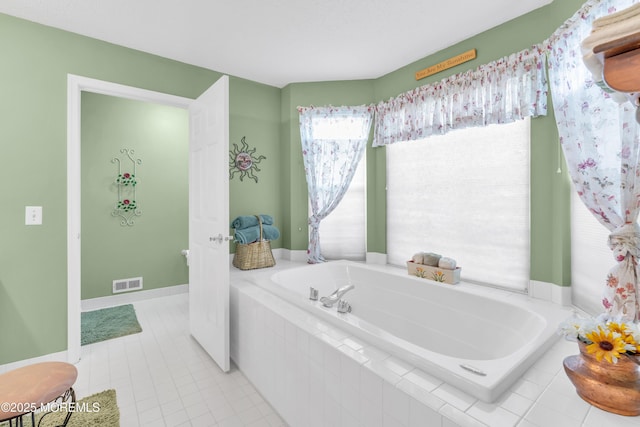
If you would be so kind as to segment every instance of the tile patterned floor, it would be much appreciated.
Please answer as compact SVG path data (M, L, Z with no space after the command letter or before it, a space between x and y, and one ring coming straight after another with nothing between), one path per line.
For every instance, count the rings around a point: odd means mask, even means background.
M180 294L133 303L142 329L142 333L94 344L83 346L81 360L77 365L79 373L75 388L79 398L110 388L116 389L122 427L187 427L208 426L231 427L277 427L286 425L235 366L225 375L188 333L188 294Z
M82 347L82 358L77 365L79 376L74 387L79 398L111 388L116 389L121 416L121 427L231 426L286 427L286 423L282 420L235 366L229 374L224 374L202 349L190 336L188 330L188 293L175 295L133 303L143 329L142 333ZM591 406L579 398L561 367L563 358L577 352L574 343L559 340L513 387L494 404L476 402L469 408L468 395L451 387L445 388L447 402L476 419L470 424L494 427L640 427L640 417L623 417L608 413ZM1 373L31 363L50 360L64 360L59 353L0 366ZM246 272L235 272L232 276L238 278L248 276ZM286 268L290 264L280 260L277 268ZM451 423L447 421L441 426L450 427Z

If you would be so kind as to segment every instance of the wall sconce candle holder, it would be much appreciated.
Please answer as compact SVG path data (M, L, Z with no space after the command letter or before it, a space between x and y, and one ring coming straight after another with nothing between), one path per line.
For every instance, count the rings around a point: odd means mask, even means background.
M136 200L137 174L136 166L142 164L142 160L134 158L134 149L121 149L120 152L124 154L123 159L115 157L110 161L117 165L117 176L114 183L117 189L117 201L116 205L111 213L112 216L121 218L120 226L133 226L135 222L132 220L136 216L140 216L142 212L138 208ZM122 163L128 159L131 163L130 168L130 172L123 172L123 167Z

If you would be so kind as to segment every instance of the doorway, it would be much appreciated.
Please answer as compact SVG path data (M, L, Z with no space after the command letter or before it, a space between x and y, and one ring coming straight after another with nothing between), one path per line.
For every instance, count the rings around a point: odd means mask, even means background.
M129 293L128 289L172 293L179 289L186 291L186 286L172 287L188 283L188 268L181 251L188 248L188 167L189 113L186 109L82 91L81 110L81 192L82 241L81 266L81 307L83 311L139 299L150 293Z
M81 249L80 238L81 210L80 202L81 198L81 160L80 156L81 140L81 98L82 92L88 92L171 106L188 110L194 100L158 92L151 91L75 75L68 75L67 104L67 257L68 295L67 300L68 310L67 356L70 363L75 363L80 360L81 348L80 342L81 328L80 320L81 314Z

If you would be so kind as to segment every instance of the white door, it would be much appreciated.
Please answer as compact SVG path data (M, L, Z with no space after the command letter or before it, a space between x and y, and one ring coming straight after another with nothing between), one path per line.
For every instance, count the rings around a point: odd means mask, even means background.
M229 84L227 76L223 76L190 105L189 184L189 306L191 334L225 372L230 369L229 349L229 252L228 237L229 223L228 156L229 123L228 102Z

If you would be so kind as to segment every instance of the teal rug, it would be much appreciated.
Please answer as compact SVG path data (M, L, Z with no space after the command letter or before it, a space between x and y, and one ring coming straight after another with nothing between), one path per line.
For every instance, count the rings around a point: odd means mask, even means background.
M133 305L130 304L81 313L81 344L85 345L141 332L142 328L138 322Z

